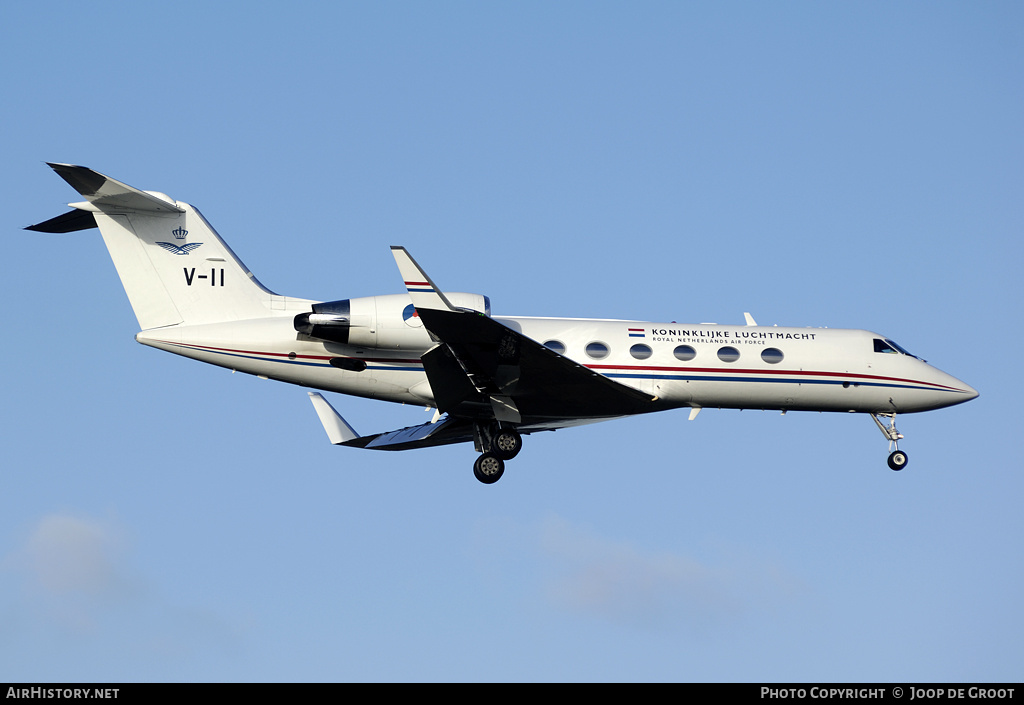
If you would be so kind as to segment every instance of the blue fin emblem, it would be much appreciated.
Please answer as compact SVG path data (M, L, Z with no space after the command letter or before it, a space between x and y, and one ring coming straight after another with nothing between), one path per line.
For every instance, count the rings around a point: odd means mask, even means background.
M190 243L180 246L166 242L156 242L155 244L176 255L188 255L193 250L201 246L204 243Z

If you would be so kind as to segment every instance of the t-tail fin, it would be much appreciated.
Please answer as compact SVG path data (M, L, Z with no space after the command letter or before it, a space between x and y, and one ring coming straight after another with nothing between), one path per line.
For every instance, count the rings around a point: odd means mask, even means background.
M85 167L63 164L48 164L85 198L85 202L68 204L75 210L27 229L47 232L68 232L95 227L99 228L142 330L184 323L197 324L261 317L269 314L276 296L261 285L196 209L187 203L176 201L161 193L141 191Z

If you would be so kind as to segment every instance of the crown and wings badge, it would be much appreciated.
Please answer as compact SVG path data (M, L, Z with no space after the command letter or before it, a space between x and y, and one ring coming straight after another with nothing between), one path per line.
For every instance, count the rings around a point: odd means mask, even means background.
M180 245L169 242L156 242L155 244L176 255L187 255L192 251L199 247L204 243L184 243ZM179 241L183 241L187 238L188 231L180 226L171 232L174 238Z

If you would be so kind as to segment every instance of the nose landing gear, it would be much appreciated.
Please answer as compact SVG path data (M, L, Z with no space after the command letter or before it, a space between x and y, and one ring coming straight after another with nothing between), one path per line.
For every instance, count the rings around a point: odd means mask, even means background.
M895 471L899 471L905 467L908 461L908 457L906 453L899 450L894 450L889 456L887 461L890 468Z
M870 414L884 436L889 440L890 454L887 461L890 468L895 471L899 471L906 467L908 460L908 456L905 452L898 450L898 441L905 437L897 431L895 424L896 412L883 414ZM881 421L879 417L884 417L886 422Z

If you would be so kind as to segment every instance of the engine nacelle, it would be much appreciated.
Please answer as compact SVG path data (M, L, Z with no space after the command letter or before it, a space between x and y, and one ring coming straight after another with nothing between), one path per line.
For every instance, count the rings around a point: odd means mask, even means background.
M308 336L330 342L357 347L420 350L430 348L431 340L424 328L408 295L397 294L384 296L364 297L313 304L311 312L298 314L294 319L295 330ZM490 303L487 296L458 292L444 293L453 306L478 311L490 316Z
M351 313L350 300L312 304L312 312L296 314L293 323L295 330L311 337L343 344L348 344L351 325Z

